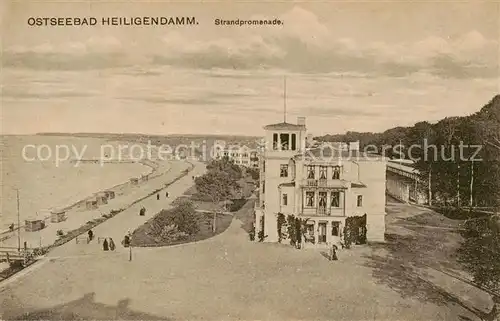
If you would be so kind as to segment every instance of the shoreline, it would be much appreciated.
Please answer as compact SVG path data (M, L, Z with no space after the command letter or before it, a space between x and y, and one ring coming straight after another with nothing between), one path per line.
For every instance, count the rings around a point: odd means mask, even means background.
M30 266L39 266L45 262L46 255L53 249L63 245L73 240L83 234L121 213L147 198L167 188L189 174L194 168L194 164L190 162L186 162L190 165L186 169L178 173L178 175L161 186L146 194L141 196L119 209L101 217L92 220L82 225L76 227L63 236L55 240L53 243L36 248L31 248L37 257L26 266L19 268L13 268L9 266L5 271L9 271L0 277L0 288L13 277L24 271L30 271ZM170 168L164 172L160 173L156 177L163 175L170 171Z
M89 230L101 224L133 206L138 203L151 196L167 188L185 176L191 171L193 170L194 166L191 162L187 162L190 166L185 170L179 173L179 175L174 178L169 182L164 184L162 187L155 189L144 196L141 196L125 206L115 211L112 210L109 214L105 215L81 225L70 231L65 235L58 239L53 243L49 245L41 247L47 252L53 248L58 247L72 240L85 233ZM169 170L155 177L160 176L168 172Z
M82 207L82 205L85 205L86 201L91 199L97 195L105 191L114 191L118 195L123 195L118 192L123 192L124 188L128 187L131 178L123 182L119 183L107 188L96 191L89 195L77 201L65 206L57 207L57 209L65 212ZM145 175L144 174L140 175L141 178L146 177L150 179L158 176L164 173L157 173L160 167L159 163L149 160L143 160L141 161L112 161L106 162L111 164L130 163L139 163L144 166L149 167L149 173ZM26 224L22 223L17 227L12 230L8 230L0 231L0 243L12 237L19 228L24 228ZM43 220L44 221L50 220L50 215L44 217Z
M97 191L86 197L67 206L63 206L57 209L64 211L68 211L79 207L83 204L88 200L105 191L112 191L115 189L119 189L128 186L130 178L127 181L113 185L113 186ZM115 164L126 163L139 163L150 168L150 172L145 175L141 175L140 177L145 177L152 178L151 174L156 174L159 167L159 164L151 161L152 164L147 163L144 161L135 162L137 161L108 161L107 163Z

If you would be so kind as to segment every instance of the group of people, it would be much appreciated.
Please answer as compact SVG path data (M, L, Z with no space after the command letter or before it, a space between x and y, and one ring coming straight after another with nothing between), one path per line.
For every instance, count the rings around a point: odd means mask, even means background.
M166 199L167 198L169 197L169 193L167 191L165 194ZM160 195L158 192L157 196L157 200L160 200Z
M112 238L109 238L109 242L108 243L108 238L105 238L103 242L103 249L104 251L108 251L109 250L114 251L116 247L114 242Z
M103 250L106 251L110 251L108 250L114 251L116 247L114 242L112 238L111 239L110 237L108 242L108 238L105 238L103 242ZM131 235L130 230L122 242L125 248L130 246L130 237ZM93 240L94 236L93 231L89 229L88 234L88 243ZM145 206L140 208L139 215L141 216L145 216L146 210ZM161 199L160 198L160 194L158 192L157 196L157 200ZM166 191L165 196L167 198L169 197L169 193L167 192Z
M106 251L110 251L108 250L114 251L116 247L114 242L112 238L105 238L103 242L103 250ZM94 238L94 234L92 230L89 230L88 232L88 236L87 243L90 243Z

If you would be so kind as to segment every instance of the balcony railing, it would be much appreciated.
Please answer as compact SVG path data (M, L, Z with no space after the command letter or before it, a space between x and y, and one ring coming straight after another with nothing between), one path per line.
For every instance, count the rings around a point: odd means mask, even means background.
M331 207L305 207L302 211L301 215L308 216L345 216L345 209L343 208Z
M305 187L321 187L340 188L348 188L348 182L344 180L340 180L320 179L305 179L301 181L301 185Z
M330 215L330 213L329 209L328 209L324 207L319 207L317 210L317 214L320 215Z
M318 186L318 181L315 179L306 179L303 183L303 185L309 186L313 187Z

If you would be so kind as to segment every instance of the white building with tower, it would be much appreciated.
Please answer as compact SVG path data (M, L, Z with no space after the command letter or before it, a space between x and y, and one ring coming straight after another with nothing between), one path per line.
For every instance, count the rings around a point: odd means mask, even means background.
M260 160L260 181L259 198L255 210L255 231L257 236L260 231L265 236L264 242L278 242L278 217L281 213L286 217L291 215L305 220L307 227L307 242L315 246L341 242L346 219L350 217L360 217L366 221L366 240L371 241L384 241L385 223L386 161L382 156L366 155L360 152L358 143L351 143L348 149L325 145L315 148L306 148L307 134L305 117L299 117L296 124L284 122L265 126L265 149Z

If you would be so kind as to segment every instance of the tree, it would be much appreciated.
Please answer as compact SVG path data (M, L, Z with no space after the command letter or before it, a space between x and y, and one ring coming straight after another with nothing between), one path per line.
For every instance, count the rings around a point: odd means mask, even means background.
M207 170L210 171L218 171L223 172L229 175L229 176L232 180L236 181L242 178L242 171L240 167L233 162L235 161L231 159L227 156L224 156L223 158L217 159L212 160L207 166Z
M202 196L209 198L215 207L213 225L212 227L215 234L216 226L217 211L222 211L220 204L223 201L228 201L237 187L235 182L228 173L216 169L212 169L202 176L195 178L195 185L198 193Z
M249 174L253 180L258 181L259 179L259 174L260 176L259 169L257 168L249 168L246 170L247 174Z

